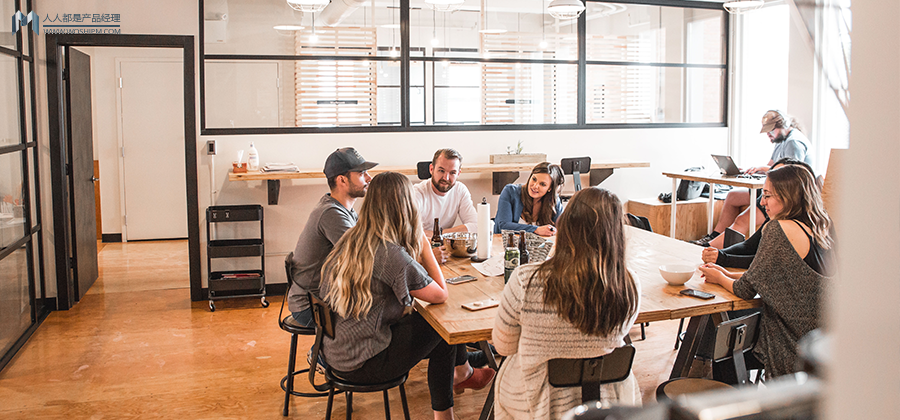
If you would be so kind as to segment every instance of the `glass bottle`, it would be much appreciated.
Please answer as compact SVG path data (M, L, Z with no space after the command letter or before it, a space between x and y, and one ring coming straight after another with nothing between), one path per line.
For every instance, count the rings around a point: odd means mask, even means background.
M514 234L509 234L506 246L504 258L504 285L508 282L511 274L519 264L519 249L515 245L513 241Z

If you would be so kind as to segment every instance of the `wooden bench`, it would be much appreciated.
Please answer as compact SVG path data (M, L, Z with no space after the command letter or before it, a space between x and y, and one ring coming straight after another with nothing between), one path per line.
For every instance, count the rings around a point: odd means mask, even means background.
M707 214L708 198L697 198L689 201L677 201L676 222L676 231L675 238L683 240L693 240L701 238L706 234L707 226ZM635 215L648 218L652 228L653 232L668 236L670 232L670 204L662 202L655 198L628 200L626 211ZM718 221L724 200L716 200L714 211L714 226Z

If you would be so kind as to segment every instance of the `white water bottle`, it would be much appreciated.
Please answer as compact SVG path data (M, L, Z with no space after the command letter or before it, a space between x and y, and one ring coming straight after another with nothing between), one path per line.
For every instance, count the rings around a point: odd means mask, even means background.
M253 143L251 142L248 155L248 169L254 171L259 170L259 159L258 152Z

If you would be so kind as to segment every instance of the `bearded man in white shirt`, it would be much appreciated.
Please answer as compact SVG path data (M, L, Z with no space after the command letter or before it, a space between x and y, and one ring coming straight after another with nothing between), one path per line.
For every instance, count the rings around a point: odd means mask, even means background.
M456 181L461 172L462 156L457 150L447 148L436 151L429 167L431 178L420 182L413 187L413 192L418 208L421 222L426 235L430 237L433 233L434 218L438 218L443 233L462 232L477 232L477 214L469 191L465 185ZM442 247L433 249L436 258L441 263L445 263L449 254L446 247Z

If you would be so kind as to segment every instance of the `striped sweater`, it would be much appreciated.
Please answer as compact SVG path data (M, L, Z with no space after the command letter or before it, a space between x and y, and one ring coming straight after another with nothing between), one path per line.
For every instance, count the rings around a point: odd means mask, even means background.
M566 388L554 388L548 384L547 361L556 358L585 358L601 356L624 344L624 337L633 325L637 314L626 322L620 332L612 336L587 336L543 304L544 279L530 278L536 266L530 264L518 267L512 274L504 290L493 331L493 343L500 354L509 356L504 362L495 381L495 416L496 420L511 419L558 419L568 410L582 403L580 387ZM640 389L632 373L624 382L601 385L601 397L604 407L610 404L629 405L641 405ZM640 283L634 273L630 272L634 280L640 296Z

